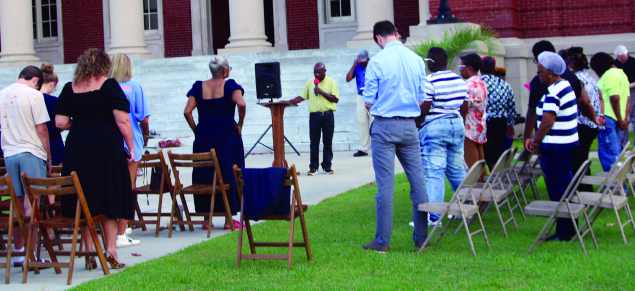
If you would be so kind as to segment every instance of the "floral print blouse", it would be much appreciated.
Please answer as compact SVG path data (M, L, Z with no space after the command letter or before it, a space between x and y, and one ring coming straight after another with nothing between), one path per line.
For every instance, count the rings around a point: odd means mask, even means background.
M575 73L579 80L584 84L584 88L588 95L596 115L600 115L601 111L599 93L599 89L596 81L586 70L582 70ZM603 130L605 126L599 126L581 113L582 112L578 111L578 123L585 125L591 128L596 129Z
M487 96L488 92L481 76L476 75L466 80L469 93L469 105L465 123L465 136L476 143L483 144L486 142L486 118Z
M515 118L517 114L516 105L514 97L514 93L510 85L505 81L493 75L485 75L481 77L485 84L487 91L487 119L488 121L494 118L507 118L507 126L513 126L515 122Z

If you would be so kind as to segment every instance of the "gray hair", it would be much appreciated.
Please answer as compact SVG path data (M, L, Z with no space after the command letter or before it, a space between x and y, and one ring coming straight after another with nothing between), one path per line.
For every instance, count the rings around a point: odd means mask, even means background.
M557 53L546 51L541 53L538 57L539 63L543 65L545 69L553 71L557 75L562 75L566 69L566 65L563 59Z
M615 55L618 56L628 55L628 50L624 45L620 45L616 47L615 51Z
M209 68L211 73L214 77L222 76L223 70L229 68L228 61L223 56L217 55L213 55L209 64Z

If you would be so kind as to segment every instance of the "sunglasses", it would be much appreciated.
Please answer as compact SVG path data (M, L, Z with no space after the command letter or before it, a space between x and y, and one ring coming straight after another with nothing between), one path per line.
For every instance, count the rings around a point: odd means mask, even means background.
M435 61L433 59L427 58L422 59L426 62L431 61L434 65Z

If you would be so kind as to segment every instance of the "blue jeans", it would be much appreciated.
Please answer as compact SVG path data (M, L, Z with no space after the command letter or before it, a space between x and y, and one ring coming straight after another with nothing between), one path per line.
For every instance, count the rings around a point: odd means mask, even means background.
M571 165L571 161L574 150L574 148L562 149L547 148L541 150L542 156L540 159L541 169L543 169L545 182L548 194L551 201L559 201L564 194L572 179ZM562 218L557 218L556 234L570 236L575 235L575 229L570 219ZM618 142L617 144L618 148L620 146Z
M443 202L445 197L445 177L449 180L453 193L463 180L466 174L464 166L464 148L465 130L462 117L449 119L445 118L437 119L425 125L419 132L422 165L424 170L424 174L430 202ZM430 221L436 221L440 214L430 213Z
M611 118L607 117L605 129L601 131L598 135L598 156L604 171L606 172L610 171L611 166L616 162L616 160L620 153L621 149L621 145L619 137L619 130L617 121Z
M416 126L413 120L375 118L370 128L373 166L378 189L376 200L376 213L377 217L375 243L388 248L390 244L393 216L393 200L395 181L395 155L399 159L408 179L410 186L410 197L412 201L414 228L413 239L416 244L422 244L428 237L427 213L418 210L418 205L428 202L426 187L423 181L423 170L418 160L419 154L419 146Z

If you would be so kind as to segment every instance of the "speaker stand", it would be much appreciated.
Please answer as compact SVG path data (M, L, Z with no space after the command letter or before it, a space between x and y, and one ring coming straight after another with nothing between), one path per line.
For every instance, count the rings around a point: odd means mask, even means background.
M274 149L262 143L261 142L262 139L272 127L272 123L260 137L257 141L247 153L245 156L246 159L258 144L259 144L271 150L272 151L274 151ZM286 134L284 137L284 138L286 142L287 143L291 146L297 155L300 156L300 154L290 141L286 138Z

